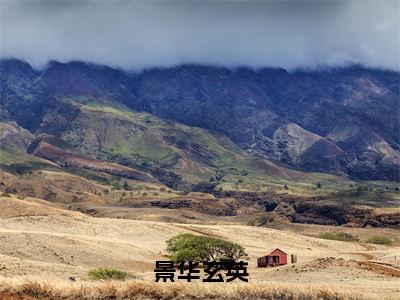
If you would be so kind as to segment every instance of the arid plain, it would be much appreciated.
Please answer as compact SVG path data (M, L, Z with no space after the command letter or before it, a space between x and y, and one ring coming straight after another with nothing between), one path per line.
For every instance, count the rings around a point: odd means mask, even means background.
M217 225L178 223L91 217L81 213L65 210L45 201L32 198L22 200L12 197L1 197L0 202L0 292L6 293L10 286L14 288L27 283L44 282L51 285L63 284L70 289L81 289L95 284L87 278L87 272L91 269L99 267L111 267L125 271L134 276L134 280L145 285L153 284L155 260L167 259L166 240L179 233L189 232L203 235L221 237L238 243L245 247L248 256L245 260L249 262L249 283L232 282L226 285L229 290L236 286L257 285L263 288L287 288L332 291L356 298L396 299L400 298L400 237L395 229L342 228L343 230L367 237L373 234L382 233L391 237L394 242L391 246L369 244L358 242L344 242L321 239L313 236L322 231L337 231L337 227L312 225L280 225L280 229L239 225L223 220ZM266 254L275 248L279 248L298 257L297 263L275 268L256 268L256 258ZM216 289L217 284L201 283L207 289ZM188 283L189 286L198 287L199 284ZM131 281L119 285L130 285Z

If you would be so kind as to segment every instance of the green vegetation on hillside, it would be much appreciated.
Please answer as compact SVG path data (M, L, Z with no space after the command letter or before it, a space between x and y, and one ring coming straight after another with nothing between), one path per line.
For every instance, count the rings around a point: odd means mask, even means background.
M59 170L60 168L43 159L33 156L27 154L17 150L4 147L0 147L0 168L12 174L17 175L24 175L31 172L39 170Z
M315 182L320 182L323 188L318 189L318 193L328 193L337 189L341 182L348 184L349 180L328 174L302 172L261 159L256 158L247 153L236 145L228 138L220 134L197 128L161 119L149 114L132 111L126 108L105 106L104 103L86 102L81 99L77 103L68 98L67 101L80 108L80 113L74 123L76 129L61 133L62 138L90 156L136 167L146 172L155 173L162 182L167 171L177 175L189 184L213 181L225 190L266 191L270 188L282 189L285 184L290 184L292 193L315 193ZM216 182L213 178L218 178Z
M55 121L45 126L54 128L57 138L49 137L49 142L70 152L84 153L90 157L114 162L139 169L152 175L173 189L190 190L192 185L212 183L213 186L206 191L211 192L213 188L217 191L273 192L304 196L313 195L332 196L325 202L340 203L352 203L364 205L378 205L377 198L392 206L398 205L398 200L392 200L400 184L389 182L369 182L366 192L362 183L352 181L347 178L321 173L299 171L286 166L253 156L239 147L228 138L221 134L159 118L147 113L133 111L123 106L111 106L114 104L81 96L73 98L58 97L59 105L65 105L76 112L76 118L67 126L58 126L59 119L65 117L54 111L49 111L46 122ZM0 149L0 167L15 175L23 175L32 171L43 169L59 169L57 166L24 153L15 151L9 152ZM114 185L114 179L94 172L74 168L66 171L100 183ZM357 193L365 193L363 197L353 195ZM382 192L384 185L390 187Z

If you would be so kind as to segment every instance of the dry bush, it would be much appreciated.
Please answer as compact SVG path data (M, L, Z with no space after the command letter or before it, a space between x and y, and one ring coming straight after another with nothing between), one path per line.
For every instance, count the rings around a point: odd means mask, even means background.
M300 299L305 300L336 300L347 299L351 300L362 299L375 299L364 295L332 290L327 288L315 288L287 285L253 283L231 284L187 283L158 283L133 280L122 282L113 281L103 282L95 282L69 283L53 279L44 280L38 279L15 278L13 279L4 279L0 281L0 299L26 300L35 299L61 299L65 300L80 299L200 299L269 299L296 300Z

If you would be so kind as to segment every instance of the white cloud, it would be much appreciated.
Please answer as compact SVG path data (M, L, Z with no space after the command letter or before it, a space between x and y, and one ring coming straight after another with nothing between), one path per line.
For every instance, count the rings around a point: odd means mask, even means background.
M400 5L398 1L292 1L242 1L232 2L210 1L157 1L92 1L88 2L70 1L10 1L0 0L1 19L0 28L0 51L2 57L16 57L25 59L38 68L50 60L68 61L73 60L82 60L122 67L128 69L189 63L212 64L231 66L243 65L253 67L271 66L288 68L313 67L320 65L342 65L350 62L396 70L400 70Z

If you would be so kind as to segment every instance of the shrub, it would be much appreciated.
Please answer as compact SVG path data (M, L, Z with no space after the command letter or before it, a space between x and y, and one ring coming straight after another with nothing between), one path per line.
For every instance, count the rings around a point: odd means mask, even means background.
M247 255L241 245L228 241L217 238L204 236L195 235L188 233L180 234L173 237L167 241L167 250L174 262L195 261L195 262L210 261L236 260Z
M247 224L249 226L256 226L256 221L253 219L252 219L248 221Z
M317 188L321 188L322 184L319 182L317 182L316 186Z
M271 223L275 221L275 214L270 212L266 212L257 216L253 219L249 220L247 223L248 226L259 226L263 225L267 223Z
M333 240L350 242L353 241L358 241L358 237L355 236L349 233L339 232L337 233L322 233L317 237L324 239Z
M130 187L127 182L128 181L124 181L123 185L123 189L125 190L129 190L130 188Z
M3 197L11 197L9 193L3 192L0 196Z
M269 212L265 212L258 216L256 218L257 225L259 226L263 225L267 223L271 223L275 221L275 215L273 213Z
M120 182L115 182L117 183L113 183L112 186L112 190L120 190L121 188L122 187Z
M189 194L191 191L189 188L185 187L180 193L180 194L185 196Z
M374 236L373 236L366 241L368 243L376 244L387 245L391 245L392 243L391 239L387 238L389 237L376 235Z
M108 268L97 268L90 270L87 274L90 279L95 280L123 280L127 279L129 274L123 271L121 271L116 269Z

